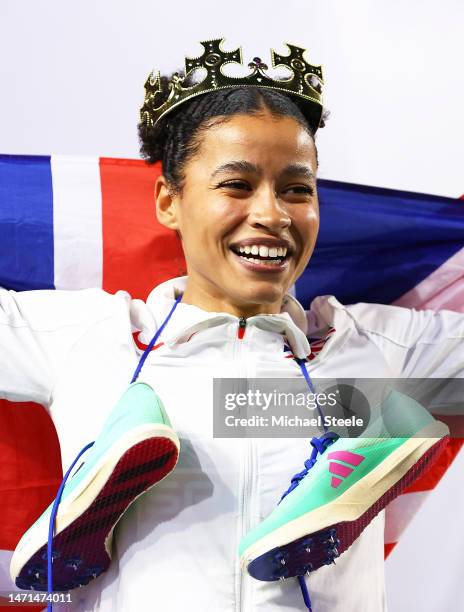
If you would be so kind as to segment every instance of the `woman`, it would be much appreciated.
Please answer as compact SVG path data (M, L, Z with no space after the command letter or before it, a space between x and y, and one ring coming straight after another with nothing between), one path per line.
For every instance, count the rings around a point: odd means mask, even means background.
M304 606L297 581L258 582L241 570L237 550L240 540L274 510L292 475L308 457L308 439L221 439L213 437L213 378L296 378L304 381L304 371L321 378L351 377L456 376L463 369L463 317L450 312L418 312L392 307L362 304L346 307L330 295L315 299L308 312L287 292L306 267L316 244L319 221L316 181L317 155L314 137L322 111L316 89L309 105L288 93L257 86L236 86L195 95L155 121L140 124L142 153L149 162L162 161L163 173L155 184L156 215L161 223L180 234L187 264L187 276L169 280L154 289L145 303L120 292L113 296L101 291L2 293L2 345L9 348L1 378L2 391L8 399L32 399L48 405L59 434L64 465L68 465L83 443L96 437L112 407L122 395L138 362L136 381L156 390L180 439L180 460L170 476L142 495L143 487L131 493L136 500L117 525L110 568L87 586L73 591L75 610L142 610L152 606L170 610L299 610ZM380 512L334 565L320 568L308 578L316 612L385 611L383 544L383 516ZM323 350L310 362L309 336L326 340ZM105 535L120 517L119 512L106 514ZM175 434L167 435L174 455L177 445ZM158 421L168 429L169 422L159 409ZM160 478L174 468L173 454ZM44 579L43 564L34 570L39 581ZM132 329L139 330L137 346L132 340ZM321 434L315 427L307 436Z

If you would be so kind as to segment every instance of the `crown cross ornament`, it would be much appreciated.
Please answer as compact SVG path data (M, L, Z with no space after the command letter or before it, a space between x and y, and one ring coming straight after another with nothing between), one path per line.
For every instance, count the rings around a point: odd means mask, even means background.
M152 71L145 84L145 100L140 112L141 122L152 128L160 119L183 103L197 96L223 89L254 86L281 91L300 100L300 106L314 132L320 127L323 108L322 103L322 91L323 79L321 66L310 65L304 58L305 49L285 43L290 53L282 56L271 49L272 68L283 66L293 74L287 79L275 79L267 74L268 66L259 57L255 57L248 65L252 72L244 77L235 77L224 74L221 68L230 62L243 65L241 48L229 52L222 49L223 38L200 42L204 53L196 58L185 58L185 75L175 73L168 84L168 91L163 91L160 73L155 77ZM186 84L189 77L199 68L207 72L204 79L191 85Z
M308 86L313 88L319 93L321 93L323 80L322 75L322 70L321 66L314 66L305 61L303 57L305 49L288 44L287 45L291 53L287 56L280 55L271 50L272 63L273 67L283 66L293 71L295 84L298 88L298 92L302 94L307 91Z

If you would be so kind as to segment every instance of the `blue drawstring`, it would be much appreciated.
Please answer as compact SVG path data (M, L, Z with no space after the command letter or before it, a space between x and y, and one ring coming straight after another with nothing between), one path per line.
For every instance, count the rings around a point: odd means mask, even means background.
M301 359L294 356L295 361L297 362L301 369L304 377L311 392L313 393L317 408L324 431L325 432L329 431L324 422L324 417L320 407L317 401L317 395L313 384L308 373L306 365L306 358Z
M181 300L183 295L182 292L176 299L174 304L171 309L166 318L160 327L157 331L147 347L144 352L140 360L132 378L131 384L136 380L143 366L148 355L152 349L161 333L172 315L175 309Z
M306 582L304 576L297 576L304 602L309 612L312 612L312 606L308 588L306 584Z
M322 454L326 449L329 446L340 436L333 432L327 432L318 438L314 437L311 439L310 443L313 447L312 453L310 458L304 462L305 469L296 474L292 478L290 487L285 491L280 500L279 503L291 492L296 488L302 479L306 476L308 472L314 465L316 463L318 454Z
M49 524L47 548L47 589L49 596L53 591L53 568L52 564L53 558L52 546L55 527L55 520L61 498L68 476L78 460L84 452L94 445L93 441L84 447L78 454L64 476L59 488L52 507ZM160 327L156 332L140 359L131 381L130 385L136 380L141 370L143 365L156 341L182 298L182 292L177 298L166 318ZM52 605L50 602L47 606L47 612L53 612Z
M324 422L323 414L317 400L315 389L306 367L306 359L302 359L294 357L301 369L308 386L314 396L316 402L316 406L324 429L324 434L318 438L313 436L310 443L313 447L312 453L310 458L304 462L305 469L294 475L291 480L291 484L287 491L282 496L279 503L292 491L297 487L300 482L314 465L316 463L318 454L323 454L328 447L340 437L334 432L329 432ZM303 598L305 605L309 612L312 612L312 606L308 588L304 576L297 576Z
M52 568L53 554L52 549L53 535L55 524L55 520L62 493L67 479L71 471L83 453L91 447L93 446L94 442L91 442L84 447L78 454L67 471L61 483L53 504L50 518L49 527L47 549L47 591L49 595L53 592L53 585ZM47 612L52 612L52 605L50 602L47 606Z

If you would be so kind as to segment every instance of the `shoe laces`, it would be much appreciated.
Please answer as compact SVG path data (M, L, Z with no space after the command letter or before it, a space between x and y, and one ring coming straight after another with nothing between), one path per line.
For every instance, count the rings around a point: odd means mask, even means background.
M310 442L311 446L313 447L311 455L304 463L304 469L296 474L292 477L290 487L285 491L280 500L279 503L292 491L299 485L301 481L315 464L319 455L324 453L328 446L334 443L340 436L334 432L327 432L319 437L313 437ZM301 591L304 603L309 612L312 612L312 606L308 588L304 576L297 576L298 581Z
M59 488L52 507L49 522L46 559L47 559L47 591L49 595L53 593L53 562L54 556L59 554L59 551L53 549L53 541L55 526L56 516L61 498L65 485L72 470L82 455L95 444L91 442L84 447L78 454L65 474ZM53 608L52 602L47 605L47 612L52 612ZM78 469L73 475L73 477L81 467L80 465Z
M323 454L328 446L335 442L339 438L338 434L332 432L328 432L319 437L313 437L310 442L313 448L310 458L304 462L304 469L296 474L292 477L290 487L285 491L280 500L279 503L291 492L296 488L304 477L308 474L309 470L313 467L317 460L318 454Z

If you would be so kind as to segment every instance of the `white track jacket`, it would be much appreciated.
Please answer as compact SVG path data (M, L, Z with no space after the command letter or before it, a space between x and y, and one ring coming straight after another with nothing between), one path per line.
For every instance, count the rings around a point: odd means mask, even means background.
M179 462L173 474L135 501L115 528L113 561L108 572L74 593L74 603L65 610L192 612L291 612L305 609L296 578L276 583L262 583L240 573L237 550L240 537L270 513L310 453L309 439L317 432L308 432L308 439L226 439L212 438L213 377L303 377L299 366L284 349L285 342L299 358L312 353L307 337L324 336L331 325L336 329L307 367L312 378L405 377L462 377L464 368L464 316L450 311L418 311L390 306L366 304L343 306L332 296L317 297L307 313L293 296L287 295L281 314L256 316L248 319L243 339L238 336L239 318L226 313L208 312L181 301L159 339L163 344L150 353L138 380L148 381L160 396L182 443ZM178 277L156 287L145 302L131 299L125 291L112 295L101 290L12 292L0 289L0 397L15 401L35 401L47 406L58 432L64 469L87 442L94 440L111 410L128 385L141 354L140 344L147 345L175 302L175 288L183 291L187 277ZM384 515L383 511L333 566L324 566L307 579L315 612L382 612L386 610L384 575ZM138 331L138 346L132 335Z

